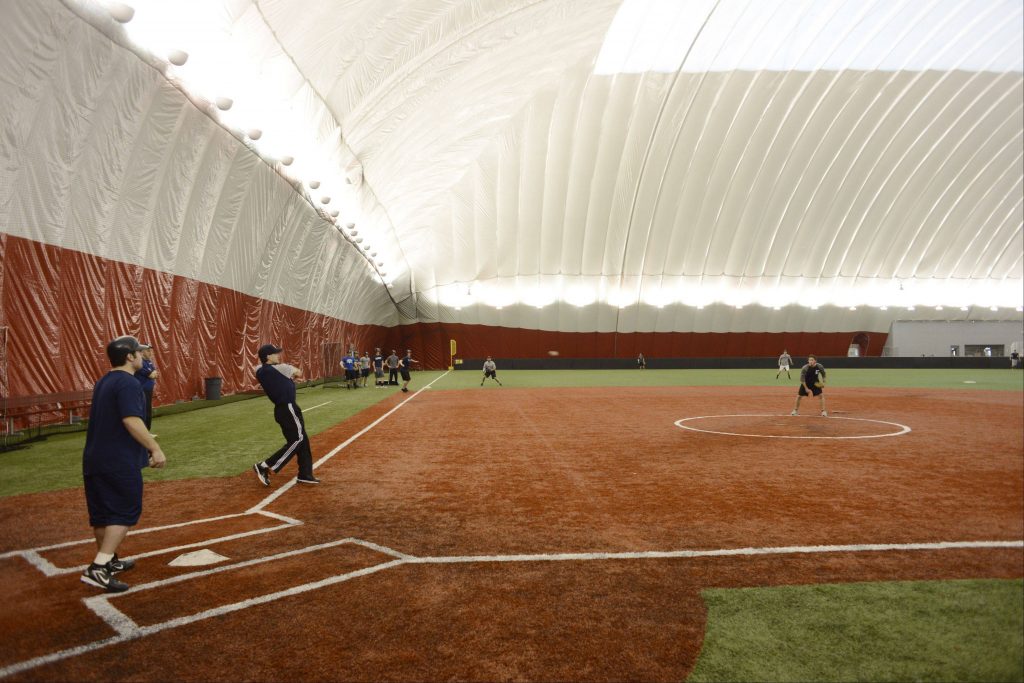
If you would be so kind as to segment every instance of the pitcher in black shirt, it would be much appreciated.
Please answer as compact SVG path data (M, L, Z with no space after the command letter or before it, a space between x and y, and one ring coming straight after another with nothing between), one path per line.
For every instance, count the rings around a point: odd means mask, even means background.
M800 375L800 384L794 408L790 415L798 415L799 406L802 397L812 395L820 398L822 417L827 417L823 388L825 383L826 373L825 368L818 363L814 355L809 355L807 364L802 367Z
M256 371L256 376L268 398L274 405L274 416L286 440L286 444L265 460L254 464L253 468L260 482L265 486L269 486L269 477L271 473L279 473L293 456L298 455L298 472L297 482L304 484L319 484L320 480L313 475L312 456L301 410L296 402L295 379L302 379L298 371L288 377L274 366L279 363L282 349L272 344L265 344L258 350L261 365Z

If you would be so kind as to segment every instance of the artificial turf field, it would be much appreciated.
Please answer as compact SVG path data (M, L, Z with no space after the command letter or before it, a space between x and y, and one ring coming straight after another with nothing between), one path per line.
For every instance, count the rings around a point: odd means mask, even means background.
M684 502L665 482L704 482L708 488L738 486L715 471L736 466L778 487L810 468L818 481L843 486L833 475L870 478L902 454L898 450L884 455L873 442L837 464L803 459L782 477L757 459L735 460L751 447L741 440L729 445L710 436L696 436L711 454L700 464L655 461L653 428L625 435L620 444L600 430L606 426L620 436L637 421L688 415L692 406L713 406L704 416L743 413L786 414L791 408L797 380L775 379L773 371L498 371L504 386L479 387L478 372L414 373L413 390L432 382L431 388L363 438L381 440L363 455L342 456L325 464L326 474L359 486L359 515L387 517L387 524L362 523L378 540L387 535L425 553L441 548L486 550L491 536L504 551L599 549L650 549L688 536L675 529L694 524L692 547L784 546L770 534L745 534L746 519L728 499L673 513L708 489L696 489ZM1002 549L991 562L966 551L926 552L907 566L880 567L856 558L852 567L818 566L801 557L783 572L777 564L740 567L709 564L700 577L672 575L679 568L658 566L668 584L646 590L647 564L630 577L593 576L595 563L575 574L564 567L544 585L603 586L575 597L570 607L594 619L575 648L558 628L530 631L546 642L530 646L550 658L513 659L494 669L493 638L478 646L490 658L461 664L339 669L326 678L484 679L525 678L741 680L1017 680L1024 678L1022 552ZM881 504L903 505L897 494L917 493L923 502L904 512L912 525L934 505L936 518L921 526L922 540L958 540L976 526L959 526L944 505L960 505L960 516L987 527L985 540L1021 539L1022 373L1008 370L940 371L835 370L829 374L828 399L834 414L913 422L915 439L928 431L927 418L938 411L947 424L962 413L975 422L995 411L1009 431L968 459L941 458L941 446L963 431L946 424L951 436L920 447L929 449L905 476L902 491L874 491L862 510L853 497L830 512L849 529L869 525ZM248 486L247 469L277 446L280 436L264 398L156 417L154 425L170 461L167 470L146 472L150 482L219 478L232 487ZM4 511L47 504L47 490L72 539L87 531L75 498L83 434L52 437L27 449L0 454L0 493ZM349 436L403 397L393 390L310 387L299 392L317 458L330 443ZM624 594L646 608L656 605L670 625L679 616L679 652L687 629L700 631L695 651L674 659L671 641L645 658L643 645L618 653L613 661L593 653L609 647L597 635L642 634L645 611L619 602ZM942 495L958 475L985 485L994 500L972 509L968 491L947 501ZM78 669L42 668L16 675L49 680L102 677L82 663ZM793 530L824 544L835 529L808 514ZM575 451L557 425L601 439L597 446ZM419 645L435 661L460 658L441 644L428 642ZM24 534L7 530L0 553L26 547ZM421 436L428 446L406 459L391 454ZM882 523L876 542L911 541ZM506 576L529 597L537 576ZM524 635L513 627L505 637L492 626L484 632L519 644ZM459 499L487 486L492 500ZM9 648L0 668L25 659ZM602 603L608 602L612 626L599 623ZM788 501L791 494L779 488L765 500ZM515 516L538 522L506 530ZM706 624L681 617L706 609ZM928 452L936 453L937 466L922 470ZM693 582L699 605L679 586ZM684 439L669 425L660 439ZM480 577L459 576L451 580L459 587ZM645 499L654 490L670 509ZM971 433L966 433L959 450L971 451ZM552 480L557 474L572 482L567 489ZM534 544L519 548L516 532ZM654 632L666 633L665 624L650 624ZM299 672L297 680L324 678ZM435 454L449 447L461 455ZM871 411L884 403L884 416ZM509 507L494 504L503 495Z

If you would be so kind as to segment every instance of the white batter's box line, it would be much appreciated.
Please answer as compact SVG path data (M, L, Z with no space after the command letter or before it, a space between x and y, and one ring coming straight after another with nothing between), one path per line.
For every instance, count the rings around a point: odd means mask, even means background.
M242 561L201 570L194 571L147 583L132 586L129 592L118 594L112 594L104 596L108 600L124 595L166 586L233 570L266 563L348 544L356 544L358 540L350 537L338 540Z
M344 441L318 460L313 465L314 470L326 462L357 439L379 424L425 390L451 372L447 371L428 384L415 392L390 410ZM248 512L258 512L296 485L296 480L293 478L251 508Z
M133 529L129 532L131 536L147 533L218 521L234 518L250 514L249 512L243 512L207 518L154 527L150 527L138 529ZM94 537L84 539L19 550L10 551L0 555L0 559L12 556L21 556L27 552L41 552L79 545L96 542Z
M303 525L304 522L284 515L260 509L261 510L252 510L253 514L259 514L285 522L292 525Z
M374 550L383 554L389 555L399 559L408 560L412 560L416 559L415 557L401 552L388 547L364 540L356 538L351 539L352 543Z
M294 528L294 524L282 524L272 527L258 529L200 541L192 543L126 556L126 559L138 559L152 557L194 548L210 545L285 529ZM74 567L57 567L56 575L64 575L83 571L88 565L81 565Z
M411 564L431 564L572 561L694 558L709 557L858 552L901 551L994 548L1024 548L1024 540L1010 541L977 541L889 544L867 544L812 546L797 546L700 550L661 551L571 553L503 555L411 557L405 561Z
M124 615L125 621L119 623L124 632L107 639L63 650L0 668L0 679L47 664L95 651L107 647L151 635L166 630L216 617L343 582L371 574L402 564L403 560L395 560L386 563L327 578L321 581L297 586L289 589L204 611L190 616L182 617L132 630L131 625L135 623ZM118 620L119 610L111 607L109 611L100 606L104 614L111 619ZM97 596L106 599L110 596Z
M969 541L924 543L797 546L703 550L634 552L624 553L579 553L426 557L409 556L291 588L148 626L140 627L131 619L109 604L114 595L101 595L91 602L85 598L86 604L120 634L114 637L42 656L0 668L0 678L141 637L322 588L405 564L440 564L486 562L510 562L682 558L748 555L857 552L865 551L1024 548L1024 540L1007 541ZM219 567L132 588L132 592L218 572L228 568ZM351 543L372 547L377 545L353 537L281 554L279 556L300 554L327 546ZM271 558L260 558L246 562L254 564Z

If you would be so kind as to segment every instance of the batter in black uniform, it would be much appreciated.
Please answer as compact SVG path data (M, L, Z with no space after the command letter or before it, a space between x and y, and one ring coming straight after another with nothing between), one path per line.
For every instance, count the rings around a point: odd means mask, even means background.
M820 398L821 406L821 417L827 417L823 389L825 382L826 372L823 366L817 363L815 356L809 355L807 364L802 367L800 375L800 384L795 406L790 415L797 415L801 398L805 396L812 395Z
M274 405L274 416L286 440L286 444L265 460L254 464L253 468L260 482L265 486L269 486L269 477L271 473L279 473L293 456L298 455L298 472L297 482L305 484L319 484L320 480L313 475L312 456L301 410L296 402L295 378L302 379L297 371L290 377L279 371L275 366L279 362L282 349L272 344L265 344L259 350L259 357L262 364L256 371L256 376L268 398Z

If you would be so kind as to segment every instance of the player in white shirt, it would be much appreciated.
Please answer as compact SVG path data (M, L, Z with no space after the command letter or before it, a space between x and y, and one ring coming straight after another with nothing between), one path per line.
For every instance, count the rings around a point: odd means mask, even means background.
M483 365L483 377L480 386L483 386L485 380L489 378L493 379L501 386L503 386L496 376L496 364L489 355Z

